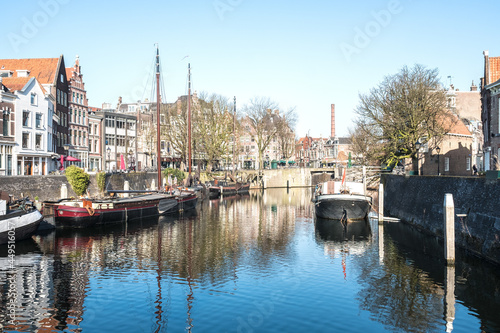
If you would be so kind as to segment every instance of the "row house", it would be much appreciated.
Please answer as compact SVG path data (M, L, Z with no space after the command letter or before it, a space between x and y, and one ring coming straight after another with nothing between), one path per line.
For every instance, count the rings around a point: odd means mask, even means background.
M122 103L122 98L119 97L117 106L116 108L117 112L135 116L137 121L136 127L137 135L137 147L131 147L127 159L127 163L130 167L134 167L138 170L142 170L145 168L152 168L156 166L156 162L155 158L156 154L156 104L154 104L154 113L153 110L153 104L147 99L133 103ZM162 157L166 154L165 149L166 143L162 141L161 146L163 149Z
M95 113L103 110L100 108L92 107L88 107L88 170L93 172L97 172L104 169L104 165L103 161L104 151L105 147L103 146L102 133L104 133L103 118Z
M0 76L5 84L12 85L11 89L3 87L4 95L8 92L15 95L12 109L9 115L5 114L2 120L3 123L12 122L7 135L20 135L19 140L15 139L14 147L6 147L2 155L4 169L0 172L6 174L23 175L46 174L59 168L59 156L66 154L64 146L68 144L68 86L63 55L58 58L15 59L0 59ZM33 155L28 154L27 149L33 149ZM19 127L21 132L17 133ZM24 95L29 91L29 95ZM9 97L4 97L7 101ZM48 106L52 103L52 107Z
M90 168L89 153L91 147L94 152L95 146L99 146L99 142L92 142L92 147L89 138L89 119L88 100L86 94L85 86L78 55L76 58L74 66L65 69L68 80L69 114L69 118L68 145L64 147L67 148L67 155L77 158L81 162L69 162L87 170L96 170L100 168L95 166L95 160L93 160L93 164Z
M484 76L481 80L481 118L483 126L484 138L484 170L499 170L500 142L500 57L490 57L487 50L483 52L484 58Z
M101 148L103 160L103 168L108 171L115 171L126 168L130 168L132 160L135 159L135 152L137 152L137 117L133 115L117 112L116 109L103 109L95 112L95 117L103 118L101 134L104 139L101 144Z
M300 166L318 167L325 166L333 166L339 163L346 163L352 155L352 147L350 138L346 137L340 137L336 136L335 115L335 104L331 104L331 132L329 138L313 138L307 135L297 141L295 149L295 158Z
M0 175L46 175L51 171L52 159L53 154L52 149L52 121L54 110L54 100L52 95L45 90L35 77L0 77L0 104L3 111L1 134L4 142L0 148Z

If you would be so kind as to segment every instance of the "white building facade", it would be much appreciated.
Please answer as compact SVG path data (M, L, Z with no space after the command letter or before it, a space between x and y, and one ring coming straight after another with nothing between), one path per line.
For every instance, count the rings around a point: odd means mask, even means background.
M55 154L52 150L53 144L53 134L52 122L54 111L54 99L52 95L44 89L34 77L18 77L16 78L3 78L3 83L15 97L14 108L14 117L9 118L15 125L9 126L15 130L8 135L13 135L15 143L11 155L11 162L7 160L7 170L5 174L11 173L13 175L46 175L58 168L58 161L52 158Z

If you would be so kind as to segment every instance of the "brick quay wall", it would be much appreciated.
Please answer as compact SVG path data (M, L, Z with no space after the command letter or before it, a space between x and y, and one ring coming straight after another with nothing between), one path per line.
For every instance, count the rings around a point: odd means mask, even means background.
M465 218L455 216L455 240L457 245L500 265L500 181L486 179L482 177L409 176L403 176L388 174L383 174L381 180L384 185L384 216L397 217L403 221L441 238L444 234L444 212L443 207L445 193L452 193L455 209L455 214L466 214Z

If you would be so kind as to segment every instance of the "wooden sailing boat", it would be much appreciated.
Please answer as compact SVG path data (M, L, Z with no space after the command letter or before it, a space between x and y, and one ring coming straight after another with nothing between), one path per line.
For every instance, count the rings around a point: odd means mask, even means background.
M56 227L87 227L95 225L117 223L133 219L140 219L155 216L176 213L195 208L197 203L197 197L194 193L178 190L173 193L165 193L162 188L161 175L160 120L160 108L161 104L160 85L160 70L159 49L157 46L155 67L156 75L156 87L157 99L156 103L157 119L157 190L133 191L122 190L112 191L115 193L139 193L150 192L135 197L98 199L83 198L73 199L64 199L54 202L44 202L44 207L46 213L53 213L55 221Z

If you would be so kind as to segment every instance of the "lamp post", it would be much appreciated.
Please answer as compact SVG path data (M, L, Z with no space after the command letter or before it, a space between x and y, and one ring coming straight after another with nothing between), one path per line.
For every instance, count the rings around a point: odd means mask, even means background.
M111 148L108 146L106 150L107 152L107 159L108 167L108 171L110 171L110 158Z
M135 160L132 149L130 149L129 152L129 171L135 171Z
M421 145L421 144L418 139L417 142L415 144L416 149L417 153L416 152L417 165L416 172L417 170L417 175L420 175L419 166L419 152Z
M438 158L438 177L440 174L440 149L439 145L436 149Z

